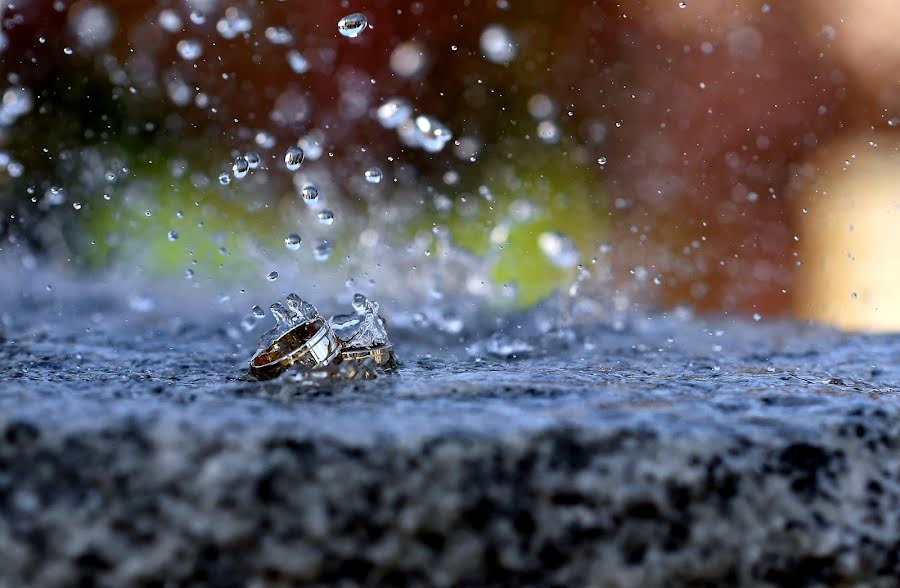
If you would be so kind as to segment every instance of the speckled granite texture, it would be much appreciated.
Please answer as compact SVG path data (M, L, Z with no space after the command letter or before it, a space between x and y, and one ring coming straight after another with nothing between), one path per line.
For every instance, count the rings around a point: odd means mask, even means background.
M313 389L281 381L261 384L239 381L241 363L252 351L217 329L146 314L110 329L109 319L127 311L106 306L106 319L7 314L0 351L0 586L625 586L897 586L900 565L900 337L847 335L800 325L686 320L658 317L637 321L620 333L601 327L581 329L560 352L507 359L473 358L458 341L414 345L409 335L396 335L404 366L396 377ZM555 340L531 341L540 349Z

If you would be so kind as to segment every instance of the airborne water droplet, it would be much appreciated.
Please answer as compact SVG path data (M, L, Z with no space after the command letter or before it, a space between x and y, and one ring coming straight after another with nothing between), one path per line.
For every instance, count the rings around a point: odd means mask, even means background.
M301 237L295 233L290 233L284 240L286 248L293 251L299 250L301 243Z
M387 129L392 129L397 127L408 120L412 114L412 109L408 102L401 98L393 98L387 100L379 106L376 112L376 116L380 124Z
M298 50L290 50L287 55L287 60L290 67L295 74L303 74L309 71L309 62Z
M241 179L245 177L248 173L250 169L250 163L245 157L241 156L236 158L234 163L232 167L233 172L236 179Z
M316 260L322 262L328 260L331 254L333 248L331 243L327 240L323 240L314 248L314 256Z
M517 51L516 45L508 30L504 27L499 25L490 25L483 30L480 39L480 44L482 53L487 60L493 63L500 64L506 64L511 62L515 58Z
M183 39L177 43L176 49L178 53L184 60L193 61L201 57L203 53L203 46L197 39Z
M173 242L178 240L179 236L177 232L173 230L170 230L167 235L169 242Z
M319 223L323 225L329 225L333 224L334 218L334 213L330 210L322 210L317 216Z
M301 189L301 195L304 201L310 204L314 203L318 201L319 195L318 191L316 187L311 185L307 185Z
M285 155L285 163L289 171L294 171L300 168L304 158L304 152L299 146L292 146L287 151Z
M221 185L225 186L230 184L231 178L229 174L224 172L223 173L219 175L218 180Z
M249 165L249 170L254 170L258 168L260 164L260 158L259 154L255 151L251 151L246 154L245 158Z
M366 182L375 184L381 182L383 177L383 173L380 168L376 167L372 167L365 171L365 175Z
M367 18L361 13L353 13L342 18L338 21L337 25L339 33L344 36L350 38L356 38L367 26Z
M277 271L272 271L267 274L266 279L269 281L273 281L277 280L279 275Z

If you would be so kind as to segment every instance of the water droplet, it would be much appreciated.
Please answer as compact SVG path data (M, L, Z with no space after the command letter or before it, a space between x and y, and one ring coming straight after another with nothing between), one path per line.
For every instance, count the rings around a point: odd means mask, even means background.
M541 121L537 127L537 134L539 139L546 144L555 144L559 141L560 135L559 129L555 123L551 121Z
M287 55L287 61L292 71L297 74L303 74L309 71L309 62L298 50L290 50Z
M407 101L401 98L390 98L380 105L376 111L376 117L379 123L386 129L394 129L410 119L412 112L412 108Z
M235 179L241 179L245 177L248 173L250 169L250 163L245 157L241 156L236 158L232 168Z
M252 314L257 318L264 318L265 316L265 311L258 305L254 305L251 309Z
M187 268L184 272L184 277L189 280L193 278L195 274L193 269Z
M171 242L177 241L179 237L178 233L174 230L170 230L167 235L168 240Z
M229 185L231 181L231 176L227 173L224 172L219 175L218 180L220 184L224 186Z
M442 150L444 146L452 137L452 133L439 121L432 116L422 115L415 118L415 138L417 143L426 151L432 153L436 153Z
M285 155L285 163L289 171L294 171L300 168L304 158L304 152L299 146L292 146L287 151Z
M367 26L367 18L361 13L353 13L342 18L338 21L337 26L339 33L344 36L350 38L356 38Z
M334 215L332 211L326 209L318 213L317 218L319 223L327 226L333 224L334 220Z
M607 158L603 156L602 156L597 159L597 163L601 166L605 166L607 162Z
M271 43L277 45L287 45L293 42L294 38L290 31L285 28L281 27L270 26L265 29L265 38Z
M578 264L579 254L577 249L571 239L565 235L557 232L545 232L540 234L538 241L539 247L553 265L562 268L573 268Z
M762 319L762 315L759 313L754 313L752 316L753 320L757 322L758 322Z
M327 261L330 257L333 247L330 241L326 240L322 240L314 249L314 258L320 262Z
M249 170L254 170L258 168L260 164L260 155L255 151L251 151L246 154L245 158L249 165Z
M182 29L182 21L179 15L173 9L164 9L159 13L158 22L162 29L170 33L175 33Z
M413 41L401 43L394 48L389 59L389 65L394 74L402 78L413 79L421 76L425 72L430 60L427 48L419 42Z
M381 182L383 177L383 173L380 168L376 167L372 167L365 171L365 178L368 183L376 184Z
M194 61L203 55L203 46L197 39L183 39L178 42L176 48L179 55L184 59L188 61Z
M301 243L301 237L295 233L291 233L284 239L285 247L290 250L295 251L300 249Z
M266 275L266 279L269 281L274 281L278 279L278 272L276 271L271 271Z
M357 314L364 315L366 311L368 300L365 295L359 293L355 293L352 302L352 306L354 310Z
M245 11L239 8L232 6L226 9L224 17L217 21L216 25L216 29L223 38L228 39L233 39L240 35L249 32L252 28L252 21Z
M686 8L687 4L687 2L683 1L681 1L678 3L678 7L682 9Z
M508 64L515 58L517 51L516 45L510 33L505 27L498 25L490 25L483 30L480 39L480 44L482 53L487 60L493 63L500 64Z
M9 126L19 118L30 112L33 106L33 100L31 91L26 88L18 87L12 87L4 91L0 105L0 126Z
M307 185L301 189L301 195L303 199L306 203L314 203L318 201L319 197L319 193L316 187L311 185Z

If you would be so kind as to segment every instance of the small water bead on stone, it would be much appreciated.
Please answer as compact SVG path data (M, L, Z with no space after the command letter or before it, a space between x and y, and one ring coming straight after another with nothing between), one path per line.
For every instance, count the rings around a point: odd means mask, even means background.
M332 211L327 209L319 212L317 216L318 221L320 224L328 226L333 224L334 220L334 215Z
M370 183L376 184L381 182L383 177L383 173L380 168L376 167L372 167L366 170L364 175L367 182Z
M169 242L173 242L178 240L179 236L177 232L173 230L170 230L167 235Z
M297 74L303 74L308 72L310 68L308 60L297 50L292 50L287 53L287 61L292 71Z
M178 53L184 60L193 61L201 57L203 53L203 46L197 39L183 39L177 43L176 48Z
M301 243L301 237L295 233L290 233L284 240L286 248L292 251L296 251L300 249Z
M344 36L350 38L356 38L367 26L367 18L361 13L353 13L342 18L338 21L337 26L339 33Z
M267 274L266 279L269 281L274 281L278 279L279 275L277 271L272 271Z
M248 173L251 168L249 162L246 157L240 156L235 159L232 168L235 179L242 179L247 176Z
M517 47L510 33L505 27L498 25L490 25L483 30L480 39L480 44L482 53L487 60L493 63L502 65L510 63L515 57L517 52Z
M288 170L293 171L299 169L304 159L304 151L298 146L292 146L286 152L284 160Z
M319 198L319 193L317 187L310 185L308 185L303 187L301 191L301 195L303 199L306 203L311 204L317 202Z
M410 119L412 112L412 108L407 101L401 98L390 98L380 105L376 111L376 117L379 123L386 129L394 129Z
M226 186L231 183L231 176L230 176L225 172L223 172L219 174L219 183L223 185L224 186Z
M326 261L330 258L333 248L331 242L327 240L323 240L314 248L314 258L318 261L322 262Z

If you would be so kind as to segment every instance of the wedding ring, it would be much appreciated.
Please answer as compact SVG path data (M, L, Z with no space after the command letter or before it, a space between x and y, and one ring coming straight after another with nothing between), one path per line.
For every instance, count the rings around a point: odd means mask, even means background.
M377 366L388 371L396 366L396 361L393 346L390 342L385 344L369 348L355 349L344 349L341 353L341 357L342 361L351 361L362 362L366 360L371 360Z
M307 369L314 369L329 365L339 357L342 349L341 343L326 320L320 316L316 316L311 320L295 325L275 339L273 343L257 351L249 361L250 374L259 380L268 380L276 377L295 364Z

